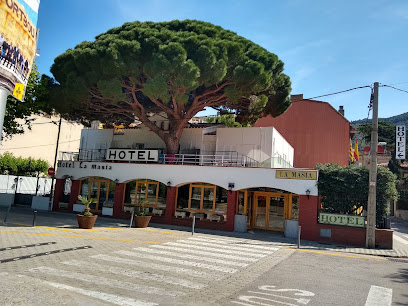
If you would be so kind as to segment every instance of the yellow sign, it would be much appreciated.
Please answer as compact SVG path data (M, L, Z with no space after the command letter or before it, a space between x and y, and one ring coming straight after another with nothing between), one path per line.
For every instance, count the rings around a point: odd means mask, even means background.
M294 170L276 170L276 178L281 179L290 179L309 180L317 180L317 171Z
M21 100L22 100L23 95L24 91L24 84L18 83L16 83L15 86L13 93L13 96L18 99Z

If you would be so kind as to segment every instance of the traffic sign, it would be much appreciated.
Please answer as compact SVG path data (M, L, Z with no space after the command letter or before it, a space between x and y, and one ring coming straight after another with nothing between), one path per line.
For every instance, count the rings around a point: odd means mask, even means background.
M55 169L51 167L48 169L48 175L53 176L55 173Z
M396 159L403 160L405 160L406 154L406 129L405 125L397 125L396 128Z
M13 96L18 99L21 100L22 100L24 92L24 84L18 83L16 83L15 86L13 93Z

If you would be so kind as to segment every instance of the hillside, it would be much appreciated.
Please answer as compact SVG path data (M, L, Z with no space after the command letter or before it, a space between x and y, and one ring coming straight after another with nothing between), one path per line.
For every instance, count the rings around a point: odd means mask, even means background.
M386 121L391 123L395 125L408 125L408 112L405 113L387 118L379 118L379 121ZM356 126L367 122L367 120L365 119L360 119L362 120L351 121L352 126ZM371 119L370 120L369 118L368 123L371 123Z

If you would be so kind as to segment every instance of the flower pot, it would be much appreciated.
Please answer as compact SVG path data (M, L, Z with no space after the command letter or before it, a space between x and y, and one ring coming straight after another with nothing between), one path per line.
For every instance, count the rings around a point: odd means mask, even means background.
M78 214L77 217L78 224L79 228L86 229L92 229L95 223L98 216L99 215L87 216L86 216Z
M134 223L136 228L146 228L148 225L151 219L151 216L134 216Z

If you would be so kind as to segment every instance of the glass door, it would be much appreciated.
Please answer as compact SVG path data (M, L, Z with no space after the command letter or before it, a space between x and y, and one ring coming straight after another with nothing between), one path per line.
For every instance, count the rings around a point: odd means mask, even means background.
M261 192L255 192L253 199L253 207L254 205L253 214L253 218L252 223L255 228L270 230L283 231L284 229L284 224L286 215L285 211L287 203L285 194L281 194Z
M90 182L89 194L88 198L93 198L97 199L97 203L94 203L90 204L91 211L97 213L102 211L103 204L108 201L107 196L108 198L108 192L109 180L91 179Z

